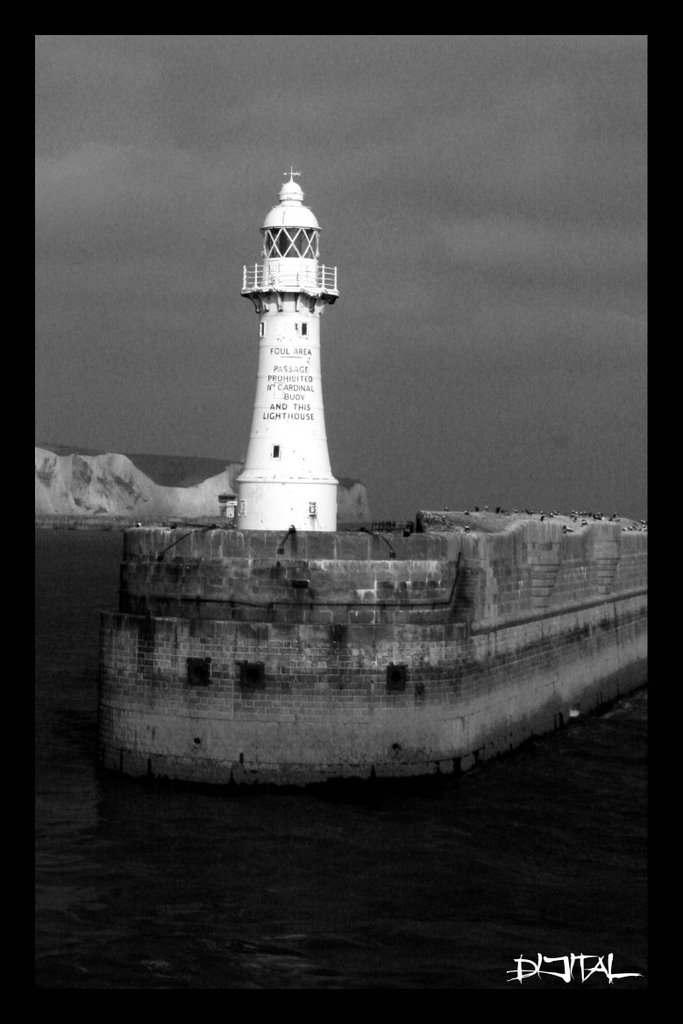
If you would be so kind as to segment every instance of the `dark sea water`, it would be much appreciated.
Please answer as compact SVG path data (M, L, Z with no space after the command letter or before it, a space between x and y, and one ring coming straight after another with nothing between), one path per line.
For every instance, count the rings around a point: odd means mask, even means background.
M577 954L614 955L612 971L643 974L614 981L612 988L647 988L646 901L646 754L647 692L644 688L601 714L576 720L568 728L439 787L378 790L369 787L296 794L197 791L126 779L96 767L98 610L116 608L121 533L38 530L36 538L36 986L41 989L251 989L607 989L604 973L582 980L577 966L571 984L546 975L508 983L515 958Z

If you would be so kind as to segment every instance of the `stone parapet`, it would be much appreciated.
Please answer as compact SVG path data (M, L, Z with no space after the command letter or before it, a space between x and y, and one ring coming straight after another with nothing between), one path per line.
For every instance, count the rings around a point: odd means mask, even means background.
M241 621L359 624L365 625L463 622L476 629L585 605L615 595L645 590L647 583L647 535L623 533L618 524L597 522L570 533L552 521L521 520L498 532L455 532L374 534L359 532L282 534L266 531L143 528L126 531L121 577L120 610L133 614Z

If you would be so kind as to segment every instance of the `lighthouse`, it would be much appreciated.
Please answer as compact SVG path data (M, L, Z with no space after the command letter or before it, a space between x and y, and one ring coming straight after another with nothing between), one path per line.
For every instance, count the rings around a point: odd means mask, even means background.
M337 481L331 473L324 419L320 351L320 318L327 304L333 304L338 296L336 268L319 263L319 224L313 212L303 204L304 193L294 178L300 174L291 169L280 191L278 204L270 210L261 229L263 245L261 262L244 268L242 294L251 300L258 318L259 351L256 390L251 429L244 468L237 480L237 528L245 530L285 530L292 526L303 531L335 531L337 514Z

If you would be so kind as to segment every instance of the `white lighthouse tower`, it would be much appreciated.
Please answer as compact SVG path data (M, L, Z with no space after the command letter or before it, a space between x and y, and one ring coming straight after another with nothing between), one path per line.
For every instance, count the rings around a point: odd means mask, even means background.
M269 212L262 227L263 243L262 262L244 268L242 294L253 302L258 318L259 352L255 402L251 430L244 468L238 479L237 529L278 530L294 526L297 530L336 531L337 483L331 472L325 428L321 379L319 325L326 303L334 303L338 295L336 268L318 264L320 225L311 210L303 204L304 193L294 178L299 173L290 170L289 179L281 188L278 205Z

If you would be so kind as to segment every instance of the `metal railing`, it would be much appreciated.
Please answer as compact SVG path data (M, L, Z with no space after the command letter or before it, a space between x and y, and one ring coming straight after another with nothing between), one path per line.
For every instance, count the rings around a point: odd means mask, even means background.
M328 267L322 265L317 268L318 283L322 290L327 291L337 291L337 267Z
M337 268L323 265L300 269L290 269L279 263L262 263L243 267L243 292L294 289L314 293L337 293Z

